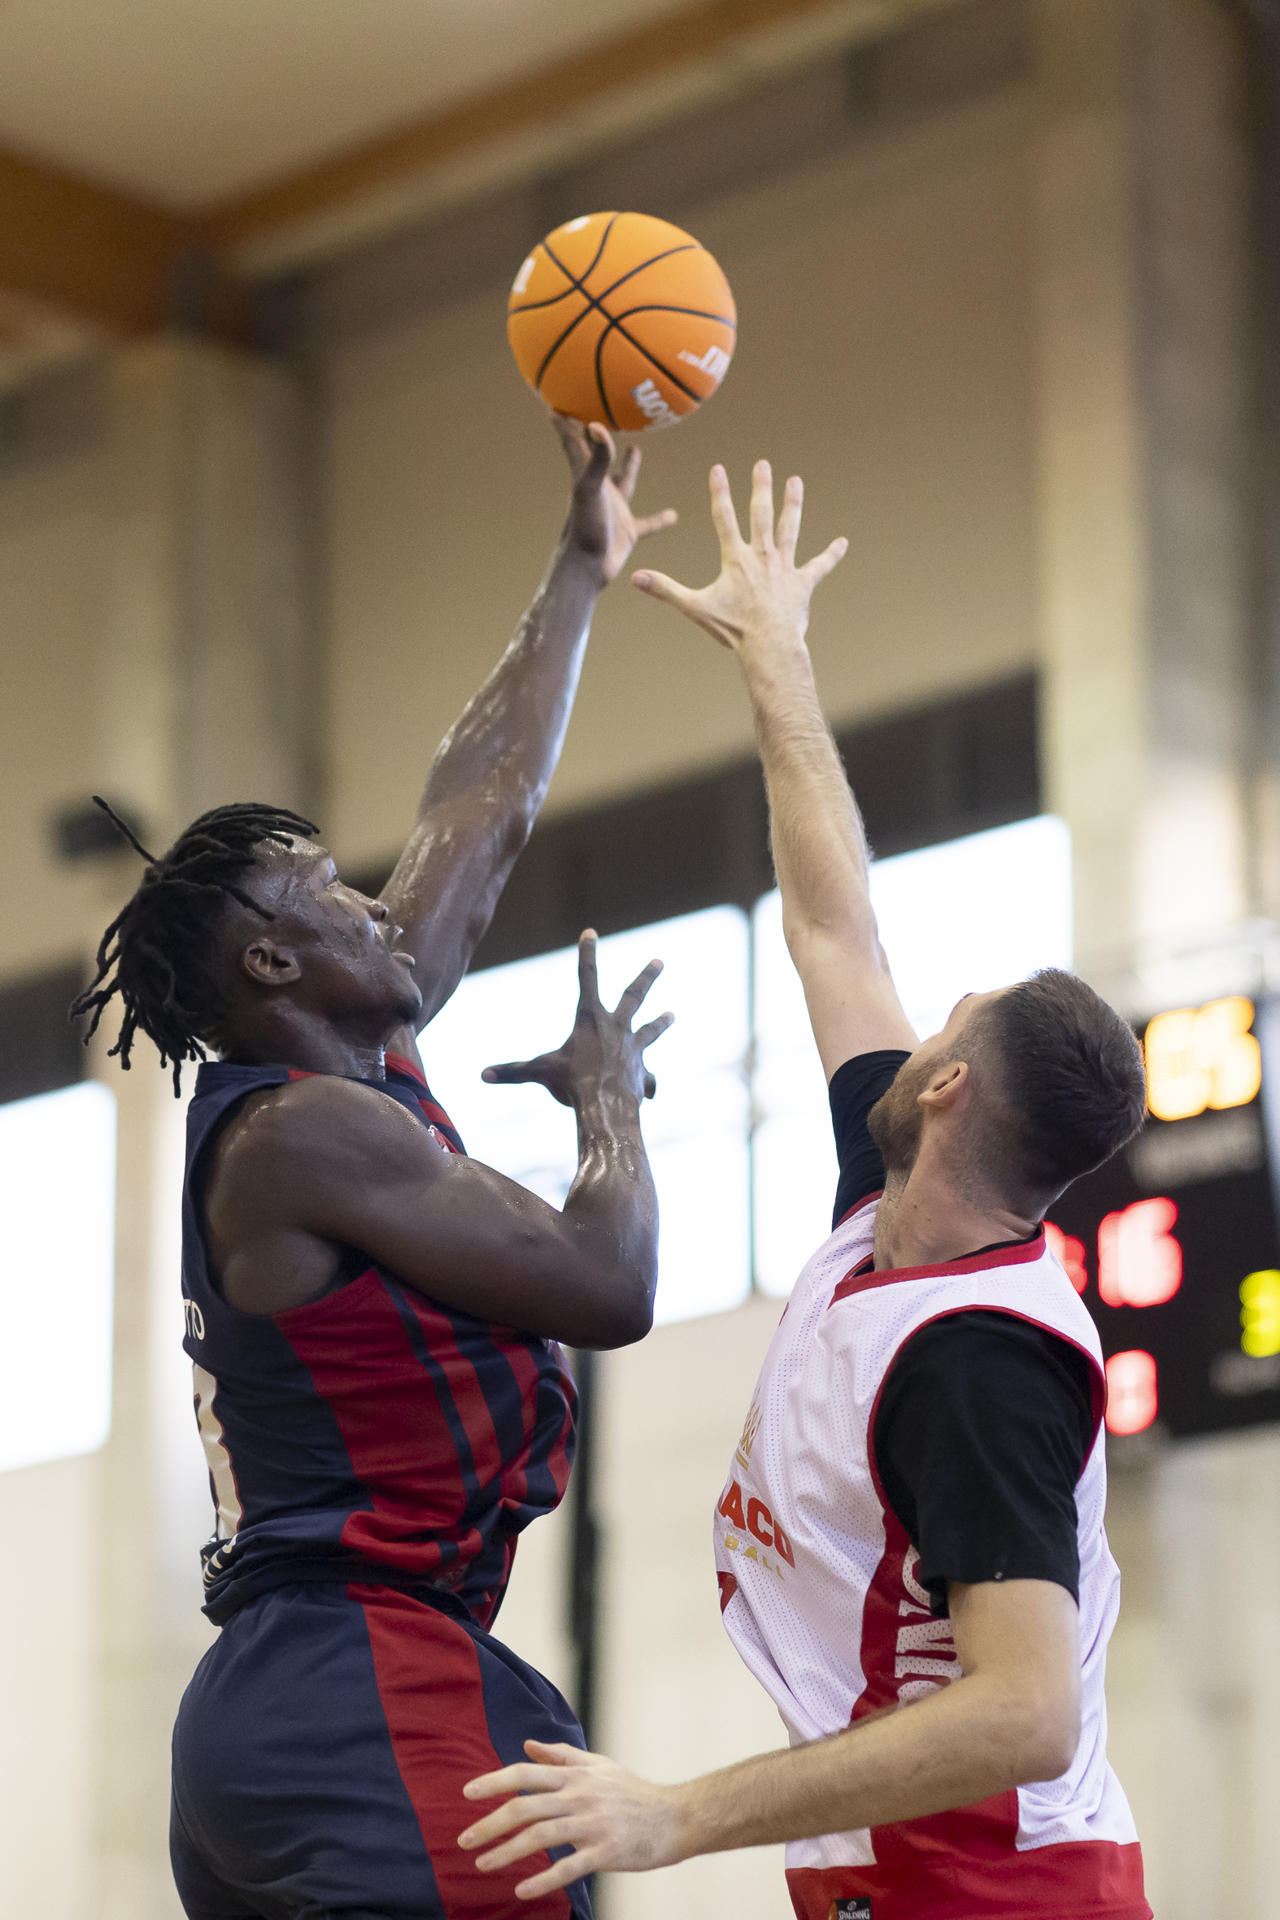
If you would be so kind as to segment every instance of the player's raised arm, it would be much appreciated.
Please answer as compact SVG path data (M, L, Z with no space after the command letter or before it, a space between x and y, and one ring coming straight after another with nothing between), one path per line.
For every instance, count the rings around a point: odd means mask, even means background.
M530 833L561 752L598 595L624 565L637 539L674 522L674 511L637 518L630 507L641 456L633 447L614 470L614 445L603 426L590 428L553 416L574 475L569 516L546 577L501 659L444 739L431 767L412 834L382 895L414 956L424 1003L417 1027L425 1025L451 995L492 915L503 886Z
M789 478L775 527L770 465L762 460L754 467L749 541L742 539L724 468L711 469L711 507L721 550L721 575L708 587L694 591L647 569L633 575L635 585L676 607L737 655L751 699L769 800L773 856L782 897L785 938L805 989L813 1029L827 1077L856 1053L916 1045L881 946L868 888L868 849L858 809L820 705L805 640L812 591L843 557L847 543L840 538L801 568L795 558L804 495L801 480Z
M337 1249L353 1248L432 1298L485 1320L584 1347L616 1347L641 1338L650 1328L657 1267L658 1206L640 1128L640 1100L654 1089L643 1055L672 1019L664 1014L633 1031L632 1022L661 967L652 961L610 1010L599 999L594 932L579 942L580 999L573 1030L564 1046L530 1061L487 1069L489 1079L542 1083L578 1117L579 1169L561 1212L480 1162L444 1150L414 1116L371 1086L333 1074L307 1076L263 1097L251 1114L233 1120L216 1157L206 1202L213 1248L230 1304L251 1312L276 1312L323 1289Z

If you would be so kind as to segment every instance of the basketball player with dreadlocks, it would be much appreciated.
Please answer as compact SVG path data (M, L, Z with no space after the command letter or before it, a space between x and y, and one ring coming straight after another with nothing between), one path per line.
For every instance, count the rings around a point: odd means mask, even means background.
M74 1007L95 1026L114 997L124 1012L114 1051L127 1069L136 1033L147 1034L173 1069L201 1060L189 1113L182 1252L186 1337L217 1519L204 1564L206 1611L222 1630L184 1696L174 1734L172 1860L189 1919L493 1920L511 1911L511 1883L487 1887L455 1845L466 1778L520 1754L525 1737L581 1741L571 1710L551 1685L490 1635L521 1530L560 1501L573 1449L574 1391L556 1343L610 1348L648 1331L656 1269L656 1203L639 1125L646 1049L668 1022L631 1023L659 967L651 963L610 1012L598 998L593 934L580 942L580 1001L571 1037L557 1052L489 1071L488 1078L539 1082L577 1113L579 1171L561 1212L471 1159L425 1082L415 1036L455 989L540 806L564 738L595 600L640 537L675 517L633 518L634 451L612 480L609 436L559 423L575 476L568 524L545 581L506 653L437 752L409 843L377 900L344 885L309 821L280 808L235 804L202 815L159 860L149 855L140 887L102 939L96 980ZM555 1892L535 1909L548 1920L591 1912L586 1894Z

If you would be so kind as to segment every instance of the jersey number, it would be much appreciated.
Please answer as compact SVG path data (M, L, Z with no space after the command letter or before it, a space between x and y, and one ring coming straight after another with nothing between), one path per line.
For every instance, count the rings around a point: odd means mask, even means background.
M217 1538L226 1540L235 1536L244 1517L231 1457L225 1443L223 1427L214 1408L218 1384L213 1375L198 1364L193 1367L195 1409L217 1510Z

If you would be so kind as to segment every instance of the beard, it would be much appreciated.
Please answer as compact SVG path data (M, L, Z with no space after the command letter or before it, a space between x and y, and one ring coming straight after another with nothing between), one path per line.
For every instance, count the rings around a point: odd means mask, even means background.
M907 1176L914 1165L919 1150L922 1132L923 1114L916 1095L929 1074L927 1065L910 1059L903 1064L891 1085L870 1110L867 1117L868 1130L884 1161L886 1176Z

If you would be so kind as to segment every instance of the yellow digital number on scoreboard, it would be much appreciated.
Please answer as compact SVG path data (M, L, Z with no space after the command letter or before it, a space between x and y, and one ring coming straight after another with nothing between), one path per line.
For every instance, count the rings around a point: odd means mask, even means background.
M1194 1117L1208 1109L1218 1110L1245 1105L1254 1099L1261 1087L1261 1051L1252 1029L1255 1013L1253 1002L1245 996L1231 996L1198 1008L1176 1009L1151 1019L1143 1041L1150 1112L1165 1121Z
M1273 1269L1254 1272L1247 1276L1240 1286L1242 1336L1241 1349L1254 1358L1266 1358L1280 1353L1280 1270Z

